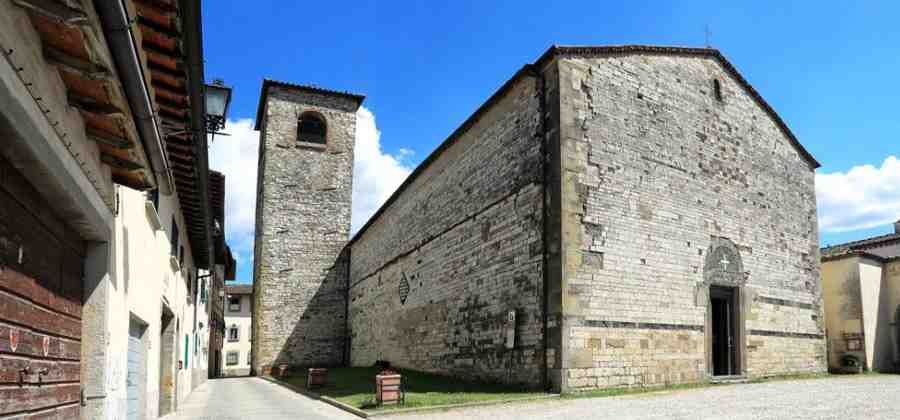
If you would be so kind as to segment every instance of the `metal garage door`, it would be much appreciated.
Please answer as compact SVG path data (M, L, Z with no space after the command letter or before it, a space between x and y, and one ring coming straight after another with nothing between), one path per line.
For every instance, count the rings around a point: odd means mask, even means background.
M129 329L127 367L127 419L132 420L145 419L144 413L146 404L144 397L145 395L146 373L146 349L142 339L143 333L146 328L132 319Z

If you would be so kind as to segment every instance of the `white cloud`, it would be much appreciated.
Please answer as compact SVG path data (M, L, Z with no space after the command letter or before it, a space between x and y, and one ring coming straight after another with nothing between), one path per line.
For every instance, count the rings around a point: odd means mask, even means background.
M900 220L900 159L890 155L882 164L880 168L870 165L855 166L846 172L820 173L816 175L816 185L820 230L824 232L842 232L870 228Z
M381 133L377 128L374 114L365 107L361 107L357 115L357 126L354 169L352 215L351 229L353 233L357 232L374 213L400 185L412 171L412 167L404 163L403 159L414 154L413 150L406 148L401 148L395 156L384 152L381 147L380 138Z
M231 135L217 137L210 145L210 168L226 174L226 211L225 219L227 239L242 270L248 264L252 265L255 222L257 166L259 133L253 130L253 120L249 119L228 120L225 131ZM355 233L399 186L412 170L411 166L404 163L404 159L414 155L414 151L407 148L400 148L395 156L382 150L374 113L362 106L357 115L357 126L354 169L351 232Z
M225 212L226 237L240 268L252 262L253 250L253 239L255 224L255 207L258 147L259 132L253 130L254 121L250 119L228 120L225 131L231 136L217 136L209 146L210 168L225 174L226 179L225 194L226 199Z

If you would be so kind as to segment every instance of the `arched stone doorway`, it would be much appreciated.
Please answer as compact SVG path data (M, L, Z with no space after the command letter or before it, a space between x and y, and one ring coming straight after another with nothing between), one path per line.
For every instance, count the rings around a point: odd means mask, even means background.
M738 376L744 374L746 365L745 352L745 319L744 302L746 298L744 287L748 276L744 269L739 249L731 240L721 237L713 237L704 259L703 281L698 290L698 304L707 306L705 327L707 371L710 376Z

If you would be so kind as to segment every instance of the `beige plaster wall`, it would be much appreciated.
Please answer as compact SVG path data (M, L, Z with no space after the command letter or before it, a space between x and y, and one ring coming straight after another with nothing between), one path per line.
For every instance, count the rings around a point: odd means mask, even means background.
M878 316L873 346L874 350L872 362L873 370L881 372L900 372L900 353L898 331L900 318L900 260L883 264L881 271L881 293L879 297Z
M864 337L864 345L866 357L866 369L871 371L876 363L875 345L878 340L877 331L882 280L882 269L881 264L864 258L859 263L860 297L863 311L862 318Z
M860 358L864 363L865 357L864 352L848 352L843 334L859 334L863 333L862 324L862 307L859 283L859 258L849 258L822 262L822 283L829 354L828 359L829 369L835 369L840 367L840 357L844 354L852 354Z

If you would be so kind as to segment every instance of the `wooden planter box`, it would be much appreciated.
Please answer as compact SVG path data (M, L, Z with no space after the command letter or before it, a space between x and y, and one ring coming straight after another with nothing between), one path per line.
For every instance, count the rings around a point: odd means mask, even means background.
M379 405L387 405L398 404L401 400L401 387L402 379L400 374L391 374L387 375L376 375L376 400Z
M306 385L307 388L321 387L327 385L327 369L323 368L312 368L308 370Z
M285 364L280 364L277 368L277 376L280 377L286 377L289 365Z

